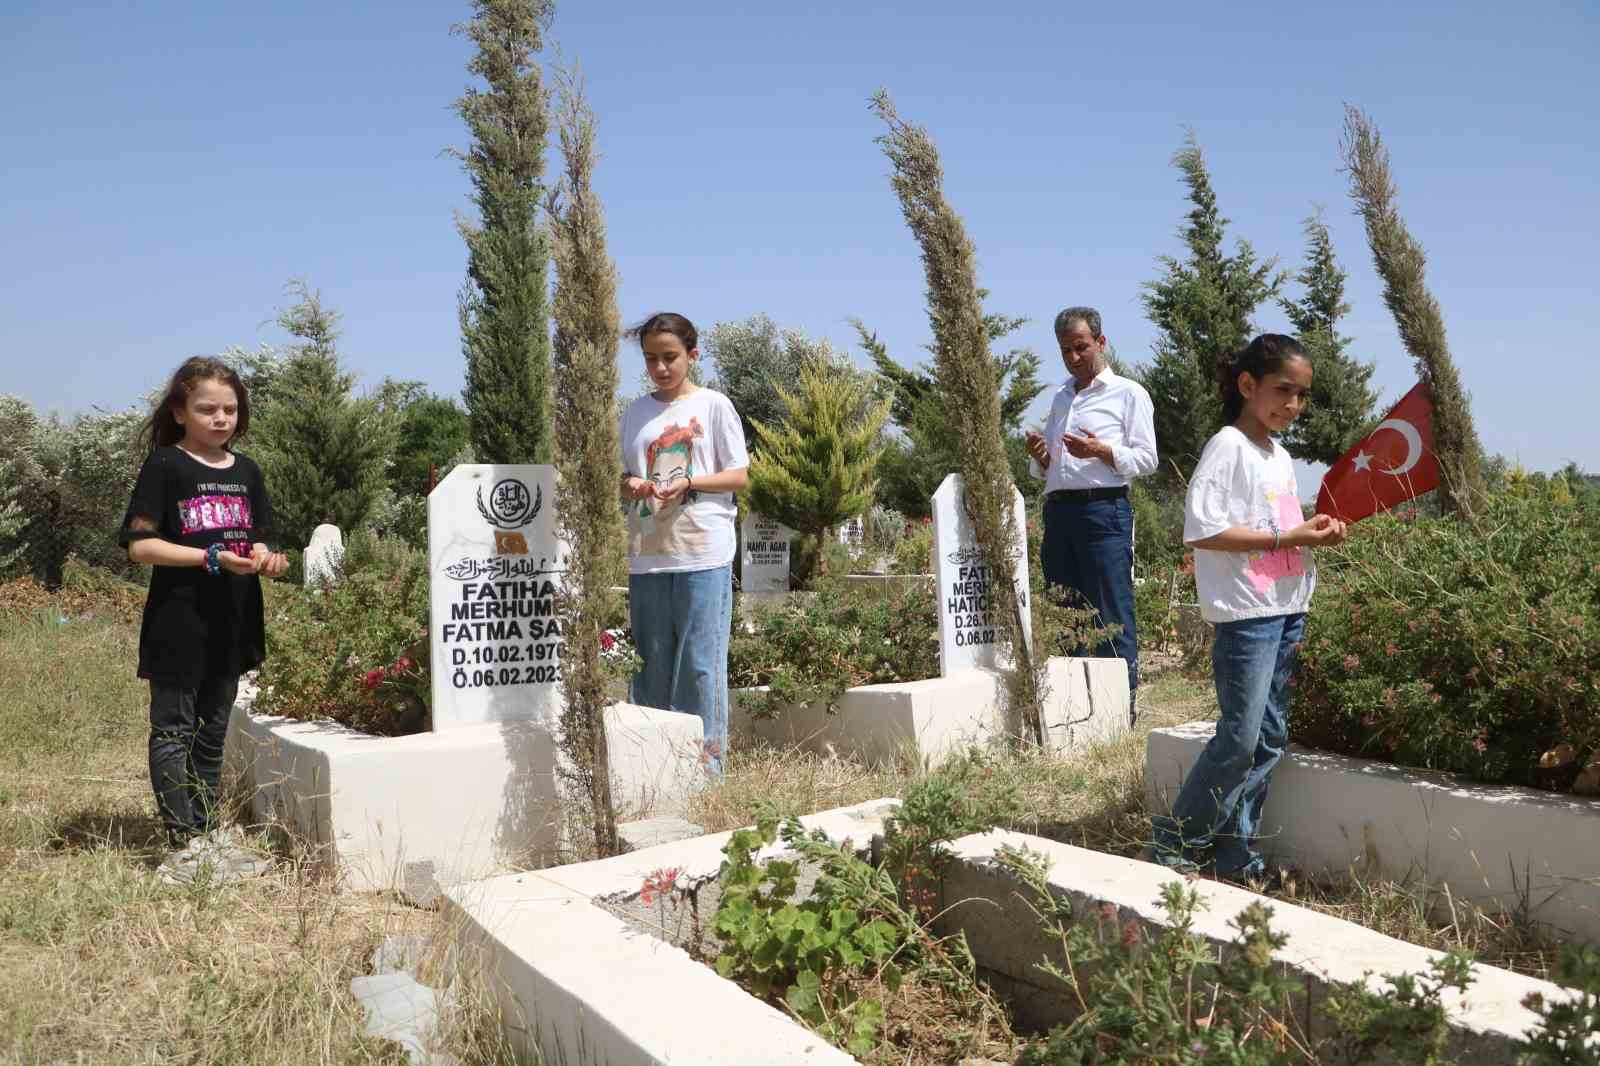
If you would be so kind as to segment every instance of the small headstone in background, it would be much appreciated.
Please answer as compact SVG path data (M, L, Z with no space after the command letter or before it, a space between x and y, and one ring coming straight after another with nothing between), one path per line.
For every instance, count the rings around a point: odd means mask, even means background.
M337 581L344 554L344 548L341 530L336 525L323 524L316 527L302 557L305 588L320 588L323 584Z
M555 467L547 464L464 464L454 467L428 496L428 525L433 727L435 731L482 723L520 720L553 722L561 707L560 668L564 644L554 602L565 568L566 550L557 535Z
M1005 624L995 613L991 574L981 558L970 520L963 505L961 476L951 473L932 496L936 587L939 623L941 673L944 677L969 668L1009 668L1011 661L999 653ZM1013 558L1012 573L1005 576L1016 583L1020 598L1025 639L1031 644L1031 611L1026 549L1026 510L1021 494L1013 488L1013 504L1019 547Z
M838 541L853 552L863 547L865 539L865 529L863 517L858 515L849 519L838 527L837 532Z
M793 532L787 527L775 521L753 513L747 513L741 525L741 589L748 593L787 592L790 587L790 554Z

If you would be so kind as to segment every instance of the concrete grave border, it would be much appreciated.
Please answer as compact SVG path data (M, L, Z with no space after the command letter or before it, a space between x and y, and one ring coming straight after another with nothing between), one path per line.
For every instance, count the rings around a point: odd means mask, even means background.
M524 1050L536 1049L550 1062L628 1066L676 1062L724 1066L760 1061L769 1064L844 1064L855 1060L672 945L629 925L599 904L636 897L651 872L675 867L680 886L716 876L730 832L656 846L613 858L452 886L444 892L446 917L467 945L482 948L504 1026ZM1050 861L1049 885L1087 908L1109 902L1120 920L1160 925L1164 916L1156 905L1162 885L1176 876L1160 867L1017 833L997 831L958 839L942 892L951 922L964 929L979 965L1011 986L1012 1000L1039 1005L1050 985L1032 966L1047 953L1033 916L1010 874L992 860L1000 846L1025 847ZM1335 918L1274 900L1273 925L1291 936L1276 958L1311 982L1358 982L1371 973L1420 973L1441 955ZM1478 965L1468 995L1451 999L1454 1046L1463 1065L1503 1063L1508 1045L1532 1027L1537 1017L1520 1004L1531 991L1557 1002L1570 994L1548 982ZM898 801L886 798L801 818L803 825L864 850L883 833L883 822ZM1208 906L1196 914L1195 931L1216 943L1232 943L1230 920L1259 896L1213 881L1193 886ZM763 851L762 858L783 853L779 844Z
M929 766L974 745L982 746L1016 732L1019 724L1003 720L1004 675L996 672L974 669L948 676L912 682L860 686L847 690L834 714L817 704L793 707L771 718L756 718L750 708L756 689L734 691L729 726L734 732L775 746L856 756L869 763L890 763L908 755ZM1048 692L1044 713L1048 750L1063 754L1123 735L1130 728L1126 664L1119 658L1052 658L1047 663Z
M1261 825L1270 854L1309 871L1395 879L1420 878L1430 885L1447 885L1455 898L1516 912L1526 903L1530 917L1585 940L1600 942L1600 800L1513 786L1482 785L1445 773L1408 770L1389 764L1291 746L1274 773ZM1214 722L1194 722L1150 732L1147 744L1146 802L1152 812L1168 812L1185 776L1216 727Z
M331 721L301 721L253 713L254 691L243 685L230 720L226 759L250 793L253 819L262 825L279 820L313 843L322 861L337 870L346 886L359 890L400 890L425 903L445 884L489 875L553 857L563 839L556 741L552 730L540 722L499 722L399 737L370 736ZM680 813L704 777L699 762L703 728L697 716L613 703L606 715L617 807L635 816Z

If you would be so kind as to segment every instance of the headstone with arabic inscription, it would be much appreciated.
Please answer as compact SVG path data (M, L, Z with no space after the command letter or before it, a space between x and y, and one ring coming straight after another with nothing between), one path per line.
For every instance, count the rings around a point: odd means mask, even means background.
M962 478L958 474L949 475L932 496L939 625L941 674L945 677L969 668L1009 668L1010 658L1001 654L1004 624L995 609L992 576L980 556L970 519L963 504ZM1030 595L1026 554L1026 512L1022 496L1013 487L1013 506L1019 542L1011 573L1005 576L1018 588L1025 638L1031 647Z
M751 512L745 515L741 525L741 589L747 593L762 593L785 592L790 589L790 553L793 531L779 522Z
M560 673L563 644L555 598L565 569L566 548L558 539L555 506L556 473L553 465L468 464L455 466L428 496L428 524L433 728L437 731L487 722L519 720L554 721L561 705Z
M847 520L837 528L837 538L839 543L853 551L864 547L865 529L863 517L858 515Z

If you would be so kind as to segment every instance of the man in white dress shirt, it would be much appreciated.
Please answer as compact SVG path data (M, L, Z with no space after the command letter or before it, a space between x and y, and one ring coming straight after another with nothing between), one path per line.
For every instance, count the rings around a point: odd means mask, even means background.
M1055 394L1043 435L1032 431L1026 436L1032 474L1045 480L1044 535L1041 551L1045 582L1076 592L1099 612L1102 623L1119 626L1121 630L1092 654L1119 657L1127 662L1131 700L1135 696L1138 679L1134 591L1132 582L1133 518L1129 494L1130 479L1152 473L1157 465L1152 402L1143 386L1109 369L1100 313L1089 307L1070 307L1055 319L1055 332L1069 377Z

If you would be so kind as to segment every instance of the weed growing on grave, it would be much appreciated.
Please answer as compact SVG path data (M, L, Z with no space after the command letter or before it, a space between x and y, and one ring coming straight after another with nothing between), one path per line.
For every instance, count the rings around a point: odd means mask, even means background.
M1442 995L1448 989L1464 990L1471 980L1469 959L1456 952L1441 957L1427 976L1388 976L1386 992L1344 986L1330 991L1323 1008L1333 1024L1329 1038L1314 1041L1300 1022L1302 984L1273 959L1288 939L1271 928L1271 908L1260 902L1250 904L1232 921L1237 933L1232 949L1219 953L1193 930L1194 913L1203 905L1195 889L1175 880L1164 885L1159 905L1168 915L1163 927L1155 930L1104 902L1085 916L1050 890L1042 857L1024 850L1002 850L996 858L1021 881L1060 960L1045 959L1038 968L1063 984L1075 1017L1019 1056L1016 1066L1077 1066L1090 1063L1157 1062L1186 1066L1291 1066L1328 1061L1368 1064L1385 1051L1396 1061L1431 1066L1439 1065L1449 1030Z
M864 1057L883 1041L884 999L910 981L928 997L952 1010L984 1039L1010 1039L1005 1013L976 978L976 966L962 934L941 938L930 929L938 914L937 884L949 858L949 842L1021 815L1021 805L1013 778L997 773L989 755L973 750L910 784L902 804L886 821L880 857L875 866L818 833L807 834L795 817L780 821L770 808L762 811L754 828L734 832L719 875L721 899L713 925L725 948L715 963L720 974L739 980L759 995L778 1000L830 1041ZM757 863L756 852L781 838L789 855Z
M1571 945L1564 950L1557 963L1553 979L1576 992L1567 1002L1550 1003L1536 993L1529 996L1523 1005L1540 1016L1542 1024L1528 1036L1525 1066L1600 1066L1600 999L1600 950L1590 945Z

